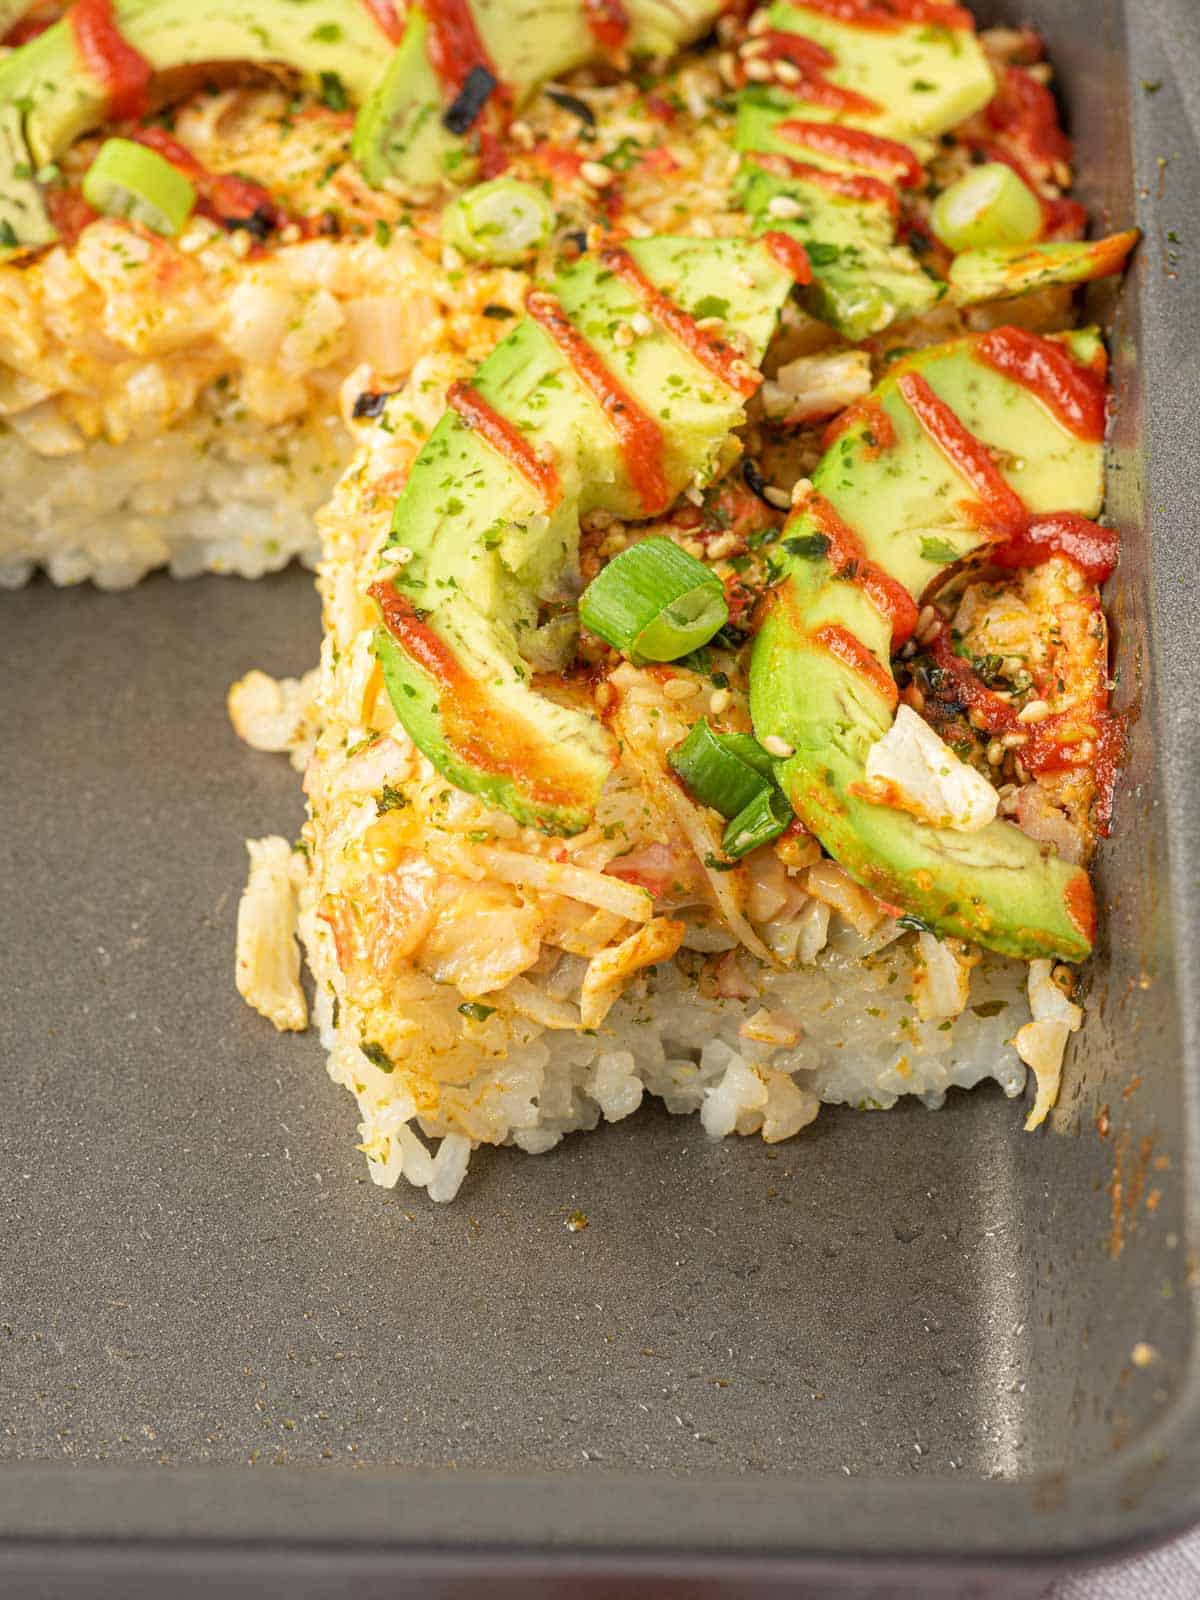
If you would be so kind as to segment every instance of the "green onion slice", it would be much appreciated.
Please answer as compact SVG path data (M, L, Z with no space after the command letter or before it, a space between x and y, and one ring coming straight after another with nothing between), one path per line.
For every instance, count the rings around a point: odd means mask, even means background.
M1041 237L1044 221L1040 199L1007 163L995 162L976 166L938 195L930 212L934 234L955 254L966 250L1022 245Z
M442 239L470 259L502 265L513 265L525 259L549 237L555 222L554 208L544 192L532 184L508 177L499 177L466 190L444 209L442 220Z
M729 619L723 586L713 572L668 539L653 536L621 552L599 573L581 596L579 608L581 623L634 661L674 661L709 641Z
M791 806L782 791L777 786L765 786L728 824L723 835L722 848L729 859L739 859L759 846L771 842L785 831L793 816Z
M178 234L192 212L196 198L195 188L188 178L156 151L130 140L112 137L104 142L82 182L83 198L99 213L135 221L160 234L171 236Z
M712 807L727 819L734 817L770 786L770 757L748 735L723 734L712 729L706 718L693 725L686 739L668 754L668 761L690 795L702 804ZM748 761L744 748L751 746L754 753ZM756 765L760 756L767 767Z

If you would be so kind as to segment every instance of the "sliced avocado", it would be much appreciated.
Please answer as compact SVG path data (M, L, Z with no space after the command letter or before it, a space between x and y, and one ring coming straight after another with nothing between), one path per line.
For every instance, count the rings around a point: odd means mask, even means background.
M801 290L801 300L812 315L838 329L846 338L857 342L879 332L899 318L918 315L933 306L945 292L944 285L924 272L913 253L895 242L893 214L884 203L840 197L817 183L769 172L751 155L741 164L735 188L739 203L763 230L788 232L804 245L812 270L812 283ZM783 219L771 214L771 203L779 196L800 210L800 215Z
M362 107L355 125L353 153L368 182L376 186L392 175L415 187L430 187L448 180L471 181L478 165L469 138L445 124L447 97L429 56L429 16L419 4L410 7L403 42ZM582 66L600 54L583 0L554 0L548 5L526 0L465 0L498 80L498 92L505 92L512 107L519 108L540 84ZM720 0L690 0L677 6L661 0L639 0L628 7L630 53L635 56L668 55L705 32L721 10Z
M212 6L195 5L192 0L118 0L114 16L123 38L158 73L187 64L233 61L288 65L315 88L336 80L355 104L365 96L392 45L363 0L235 0ZM0 115L5 118L0 139L0 210L23 244L45 243L54 236L43 205L27 192L28 180L20 175L54 161L80 135L106 121L108 97L103 83L93 75L77 50L70 14L0 62ZM18 208L10 191L14 184L27 186Z
M32 247L52 243L56 236L56 231L48 216L40 190L33 176L19 111L12 104L0 104L0 236L5 247L21 246Z
M972 115L992 98L997 84L973 29L934 25L924 22L878 28L842 21L823 12L779 3L770 6L769 16L771 29L797 34L819 45L835 59L824 74L831 83L863 95L879 107L874 113L854 113L836 118L900 140L933 138ZM824 121L829 112L815 113Z
M931 138L975 111L989 100L996 85L979 43L970 29L904 23L884 28L858 26L813 10L775 3L768 13L770 29L797 35L826 53L829 63L816 70L828 83L866 97L861 109L831 111L818 93L806 101L803 83L793 92L754 83L740 94L736 146L747 156L738 179L741 202L762 228L785 228L806 245L814 279L802 297L810 312L856 342L881 331L893 321L925 312L946 291L896 238L895 209L880 200L832 195L828 186L801 173L767 172L758 156L785 156L808 167L881 182L878 169L797 145L782 130L789 119L822 122L837 121L882 137L914 142L927 155ZM800 206L800 216L782 223L769 213L772 201Z
M550 334L531 317L516 326L475 374L474 389L557 472L560 493L552 507L516 466L450 408L423 447L395 509L390 548L405 548L404 564L384 561L378 597L397 625L377 630L376 648L396 713L419 747L452 782L547 830L570 833L585 827L616 756L611 737L591 713L554 702L533 687L527 659L542 604L577 594L579 518L598 508L635 519L646 512L610 422ZM662 433L665 503L720 469L732 429L744 419L744 401L660 327L629 342L626 335L642 306L625 280L589 254L561 275L552 288L570 323ZM758 241L659 238L628 243L629 253L654 286L693 314L710 315L722 304L728 332L741 334L751 361L760 359L791 287L791 279Z
M1134 229L1091 241L1051 241L1023 246L965 251L957 256L949 269L949 281L954 302L965 305L1012 297L1048 286L1077 284L1120 272L1141 231Z
M1088 876L1001 820L973 834L930 827L904 812L861 798L867 750L890 726L896 697L890 674L891 629L883 614L829 557L830 542L810 504L793 514L782 536L782 579L769 598L751 662L751 710L758 739L779 738L795 750L779 767L779 778L801 820L858 881L943 934L961 937L1011 956L1082 959L1090 949L1094 916ZM1102 445L1071 433L1035 395L976 357L977 335L925 350L895 365L856 420L826 453L813 475L814 490L856 534L864 556L918 600L943 567L981 547L987 536L969 512L974 490L925 434L898 387L905 373L917 373L987 447L1030 512L1069 511L1093 518L1100 509L1103 487ZM1101 347L1093 330L1066 336L1065 345L1080 363L1093 366ZM836 652L823 628L834 628L849 647Z

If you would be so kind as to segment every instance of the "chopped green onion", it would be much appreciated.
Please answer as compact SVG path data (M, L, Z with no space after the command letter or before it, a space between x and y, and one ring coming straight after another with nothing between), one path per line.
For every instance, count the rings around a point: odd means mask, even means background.
M535 251L549 236L555 224L555 211L545 193L535 185L507 177L500 177L468 189L447 206L442 216L442 233L444 242L453 246L469 259L503 265L514 265Z
M934 202L930 216L934 232L946 247L956 253L966 250L1025 244L1037 239L1043 231L1043 214L1040 199L1007 163L995 162L975 167L943 191Z
M722 583L711 570L667 539L653 536L621 552L600 572L580 597L579 611L582 624L635 661L674 661L709 641L729 619Z
M786 797L777 786L765 786L727 825L722 840L722 847L726 856L732 859L739 859L761 845L771 842L785 831L793 816L792 809Z
M693 725L686 739L668 754L668 761L690 795L702 804L709 806L728 819L737 815L770 785L770 757L747 735L723 734L713 730L705 718ZM742 751L745 746L753 746L754 756L748 761ZM754 764L760 756L766 764L765 770Z
M189 179L159 153L133 141L113 137L105 141L83 179L82 196L97 211L108 216L127 218L163 235L173 236L179 233L194 208L197 193Z

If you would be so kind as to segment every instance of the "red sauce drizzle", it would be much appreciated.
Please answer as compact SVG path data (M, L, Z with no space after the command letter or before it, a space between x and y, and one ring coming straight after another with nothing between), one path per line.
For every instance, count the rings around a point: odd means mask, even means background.
M608 55L617 55L623 50L630 31L630 18L622 0L584 0L584 8L589 29L600 48Z
M826 156L883 173L904 188L919 188L924 180L924 170L915 152L905 144L863 130L834 123L789 119L776 124L775 135Z
M860 586L875 607L891 624L893 650L899 649L914 632L919 608L905 587L866 556L857 534L842 520L833 506L825 497L815 493L808 500L805 509L816 526L829 542L827 557L838 576L849 578Z
M435 70L445 89L454 97L458 94L473 67L482 66L499 82L499 75L486 49L467 0L424 0L429 24L429 55Z
M973 18L966 8L952 4L944 4L937 0L791 0L798 8L858 26L897 31L909 25L931 25L973 31Z
M388 40L394 44L399 44L403 38L404 26L397 12L393 0L363 0L363 3Z
M1094 941L1096 930L1096 911L1094 893L1090 880L1086 872L1081 868L1070 880L1064 893L1064 904L1070 919L1090 945ZM1106 826L1101 831L1106 834L1108 830Z
M778 30L769 30L757 37L767 46L762 59L785 59L800 72L800 81L787 86L790 93L800 99L835 112L867 116L879 114L883 108L878 102L853 90L838 85L827 79L826 72L837 64L835 56L821 45L799 34Z
M666 509L671 499L663 465L665 446L661 429L624 388L584 337L575 329L555 297L545 292L530 293L526 304L529 315L540 324L563 352L575 373L600 406L616 435L629 477L637 493L644 515L651 516Z
M812 280L812 267L804 246L790 234L781 231L769 230L761 236L769 255L801 286L810 284Z
M1103 372L1093 371L1076 362L1062 345L1022 329L1003 327L984 334L975 347L979 358L1038 397L1070 432L1091 443L1103 439L1106 401Z
M941 399L919 373L907 372L898 379L898 389L926 433L952 466L966 479L978 496L978 504L966 507L981 525L1006 538L1022 532L1028 519L1024 503L1003 477L983 442L970 432L950 406Z
M80 189L74 187L66 188L54 186L45 190L44 199L49 217L62 243L69 247L75 243L84 229L97 219L98 214L85 200Z
M892 184L874 176L839 172L798 161L777 152L754 153L752 160L764 170L777 176L793 178L813 184L839 197L860 202L882 204L895 216L899 212L899 200L896 190Z
M850 429L860 424L864 426L863 451L867 459L876 459L886 450L894 446L896 439L894 426L890 417L876 397L868 396L847 407L827 425L821 440L821 449L826 452Z
M867 678L886 700L890 708L894 709L898 702L898 690L892 677L863 642L850 630L839 624L826 624L816 629L811 636L814 641L849 668Z
M477 770L514 779L543 806L578 805L581 796L571 788L561 746L547 750L543 738L519 718L504 715L503 710L460 665L452 650L427 624L408 599L396 591L391 582L380 579L367 590L379 606L384 626L403 651L446 693L438 705L445 739L455 753Z
M213 174L194 154L159 127L135 129L131 136L138 142L156 151L192 181L197 189L197 211L227 226L242 222L259 215L272 230L293 220L272 198L268 190L251 180L232 174Z
M627 251L614 245L601 251L601 263L631 288L647 312L664 327L677 343L728 387L746 397L753 395L761 383L761 375L749 368L747 362L730 344L700 328L694 318L654 285Z
M552 462L542 460L525 436L505 417L496 411L474 387L462 382L457 382L451 386L447 396L448 403L471 429L479 434L494 450L511 464L542 496L548 510L554 509L561 497L561 483L556 469Z
M1032 568L1042 564L1053 555L1061 555L1073 562L1091 583L1102 584L1114 572L1119 556L1119 536L1115 529L1104 527L1075 513L1061 512L1030 518L1023 530L989 552L989 558L995 565L1008 569Z
M1125 740L1121 719L1106 709L1102 691L1097 704L1071 707L1031 724L1020 724L1017 707L996 694L981 681L969 661L955 654L948 629L941 628L928 647L935 664L953 680L952 697L967 708L976 724L993 737L1020 731L1027 739L1017 752L1027 772L1035 775L1055 772L1092 762L1100 795L1095 817L1101 832L1106 832L1111 817L1112 789ZM1095 729L1095 737L1080 730L1083 724Z
M985 110L988 125L999 134L1006 136L1027 159L1042 165L1071 161L1072 144L1059 125L1057 107L1052 92L1022 68L1009 65L1003 74L998 91Z
M103 86L107 99L107 114L113 119L130 119L144 115L148 108L148 86L152 76L151 64L123 38L117 23L112 0L76 0L67 17L76 47L89 74Z

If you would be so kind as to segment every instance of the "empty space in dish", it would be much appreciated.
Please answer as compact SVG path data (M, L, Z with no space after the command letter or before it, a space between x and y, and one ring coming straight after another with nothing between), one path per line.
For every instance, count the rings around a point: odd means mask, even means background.
M348 1098L326 1078L316 1036L277 1036L233 991L233 928L247 836L299 828L298 779L285 762L241 747L223 712L227 685L251 666L297 675L315 660L319 624L310 575L295 569L260 582L151 580L129 594L33 587L0 600L2 837L0 1207L0 1452L14 1486L27 1463L92 1465L91 1484L131 1464L213 1465L204 1534L241 1531L346 1532L351 1498L380 1509L353 1537L471 1542L544 1542L551 1503L527 1494L505 1518L471 1490L473 1470L520 1482L553 1471L560 1538L772 1549L771 1537L716 1481L738 1477L786 1549L977 1550L1022 1538L1031 1552L1128 1537L1182 1515L1199 1474L1180 1457L1193 1355L1187 1224L1195 1107L1184 1059L1183 997L1195 997L1196 952L1176 938L1195 902L1197 814L1196 567L1186 474L1194 481L1196 296L1170 277L1166 235L1196 216L1182 88L1170 76L1189 59L1183 3L1137 7L1131 64L1119 5L1045 0L1028 11L1046 34L1078 142L1078 190L1100 228L1139 218L1149 232L1131 282L1095 305L1110 324L1116 396L1108 506L1126 541L1110 600L1121 706L1135 712L1114 837L1100 855L1102 930L1083 1034L1072 1044L1060 1107L1044 1135L1021 1135L1021 1108L989 1089L879 1115L832 1111L791 1144L708 1143L697 1121L648 1112L538 1157L481 1151L454 1207L365 1181ZM389 1520L383 1479L343 1470L359 1466L460 1468L443 1493L462 1500L454 1532ZM102 1488L85 1498L39 1467L57 1512L44 1534L113 1530ZM172 1474L154 1473L121 1510L130 1532L180 1531ZM652 1524L653 1495L624 1479L639 1472L687 1478L697 1498ZM318 1506L279 1503L297 1465L321 1467ZM15 1494L0 1534L31 1531L39 1496ZM859 1477L888 1480L865 1516Z

